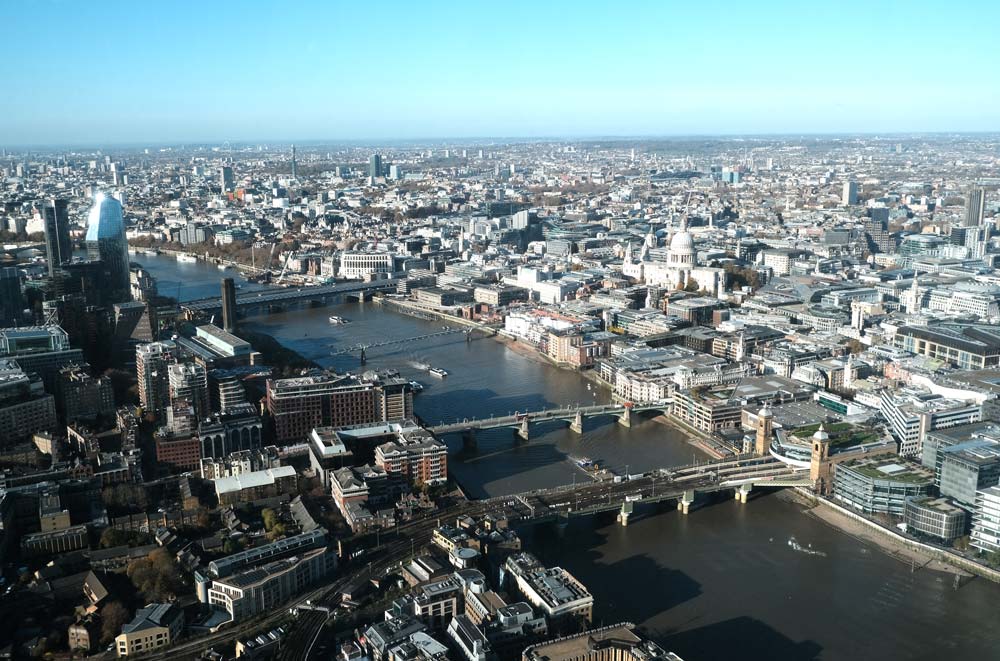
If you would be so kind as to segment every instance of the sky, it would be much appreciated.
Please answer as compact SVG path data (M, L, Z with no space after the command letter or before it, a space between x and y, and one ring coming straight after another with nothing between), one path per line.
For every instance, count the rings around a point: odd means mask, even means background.
M1000 1L655 0L454 2L377 0L270 2L214 0L0 0L0 145L112 144L501 137L551 137L1000 131Z

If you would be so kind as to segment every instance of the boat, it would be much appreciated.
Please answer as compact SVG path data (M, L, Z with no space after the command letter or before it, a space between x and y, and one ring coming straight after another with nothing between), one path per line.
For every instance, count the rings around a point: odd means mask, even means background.
M586 469L592 467L594 464L593 460L587 457L569 457L578 467Z
M194 256L187 253L180 253L176 255L176 261L184 263L193 263L197 262L197 258Z
M444 378L448 376L448 372L441 368L431 368L427 371L431 374L440 378Z
M230 267L228 265L220 263L221 264L217 264L217 268L220 270L226 270Z
M413 392L419 392L424 389L424 385L417 381L412 380L408 382L410 387Z
M143 253L144 254L148 256L155 256L159 255L159 251L157 250L144 250Z
M328 319L329 323L335 325L342 325L348 323L348 321L342 317L334 315L331 315Z

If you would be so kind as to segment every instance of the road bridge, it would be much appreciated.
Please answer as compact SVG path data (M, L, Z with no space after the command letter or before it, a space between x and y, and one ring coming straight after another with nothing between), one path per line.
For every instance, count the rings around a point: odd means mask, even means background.
M627 427L631 426L633 414L651 411L667 413L671 406L671 400L661 400L657 402L558 407L528 412L516 412L510 415L478 419L472 418L428 427L429 431L437 435L456 433L463 433L470 442L475 431L507 427L516 428L517 435L523 440L529 440L531 423L557 420L570 422L570 430L583 434L584 419L599 416L615 416L620 424Z
M238 310L245 310L260 307L290 305L305 302L315 302L323 305L338 297L351 297L366 298L377 292L395 292L399 279L390 278L368 282L346 282L328 285L280 288L273 288L260 291L241 292L236 295L236 305ZM221 296L185 302L180 305L182 310L190 315L206 315L220 313L222 308Z

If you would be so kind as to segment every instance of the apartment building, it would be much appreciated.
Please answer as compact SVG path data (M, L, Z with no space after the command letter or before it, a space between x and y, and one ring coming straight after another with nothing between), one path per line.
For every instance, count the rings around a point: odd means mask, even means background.
M177 605L160 603L148 605L138 610L133 619L122 627L122 633L115 638L115 649L119 657L136 656L169 646L178 639L183 629L184 619L183 610Z
M412 417L412 391L407 381L400 379L382 379L370 381L324 372L307 376L287 379L271 379L267 380L266 407L274 423L276 441L280 444L304 442L314 427L339 427Z

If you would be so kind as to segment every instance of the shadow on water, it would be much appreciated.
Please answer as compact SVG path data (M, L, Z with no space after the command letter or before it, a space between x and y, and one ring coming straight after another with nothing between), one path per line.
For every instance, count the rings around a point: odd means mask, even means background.
M504 416L516 412L535 411L556 406L542 392L530 392L507 396L500 396L493 389L483 388L481 389L459 389L440 392L429 391L420 394L415 401L415 408L423 420L429 424L449 423L472 417L462 411L476 411L475 417L482 419L493 416ZM532 425L532 429L544 430L546 423L537 423Z
M702 585L684 571L668 566L645 554L635 554L610 561L599 549L603 548L611 535L600 530L601 526L614 522L615 513L606 513L595 516L573 521L565 531L552 524L531 527L524 531L533 538L529 545L546 565L564 565L563 551L567 544L577 549L588 549L582 553L581 561L574 561L573 575L585 585L596 586L606 582L608 576L616 577L614 589L602 594L595 602L594 625L610 624L626 619L636 622L645 622L665 611L696 598L702 594Z
M646 633L665 649L674 652L683 658L701 661L731 661L734 657L734 649L740 649L738 658L758 660L815 661L821 658L822 647L813 640L795 642L760 620L745 616L675 632L646 631Z

